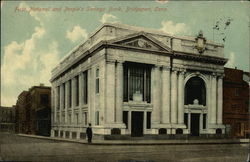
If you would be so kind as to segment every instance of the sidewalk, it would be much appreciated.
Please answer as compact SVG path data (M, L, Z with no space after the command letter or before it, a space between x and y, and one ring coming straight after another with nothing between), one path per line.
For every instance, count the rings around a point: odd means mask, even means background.
M217 144L248 144L250 141L249 139L198 139L194 140L93 140L91 145L198 145ZM49 137L33 135L22 134L18 134L19 136L26 137L42 139L52 140L56 141L69 142L85 144L88 144L86 140L80 139L82 140L76 139L67 139L63 138Z

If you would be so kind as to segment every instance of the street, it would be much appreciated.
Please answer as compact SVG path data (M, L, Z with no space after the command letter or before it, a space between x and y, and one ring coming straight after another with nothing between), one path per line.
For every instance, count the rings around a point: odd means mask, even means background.
M0 133L0 159L4 161L72 161L95 162L162 162L171 161L194 162L202 161L203 162L207 161L212 162L220 161L231 162L244 162L247 160L248 148L248 144L225 144L217 145L213 144L207 145L147 145L98 145L91 145L57 141L42 139L38 139L26 137L21 137L14 134Z

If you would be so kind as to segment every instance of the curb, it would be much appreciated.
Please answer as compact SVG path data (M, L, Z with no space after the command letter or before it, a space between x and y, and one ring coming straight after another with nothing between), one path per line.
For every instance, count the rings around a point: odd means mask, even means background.
M34 135L18 134L17 135L19 136L33 138L39 139L54 140L52 141L66 142L82 144L89 145L208 145L227 144L248 144L249 142L250 141L246 139L242 140L239 139L237 140L219 141L214 141L208 142L210 141L202 142L188 141L189 140L182 141L180 140L179 142L167 140L166 141L161 143L159 142L146 142L148 141L142 142L132 142L130 141L125 143L121 142L108 141L102 142L95 142L90 144L86 142L88 141L83 140L79 141L80 140L73 140L61 138L47 137Z

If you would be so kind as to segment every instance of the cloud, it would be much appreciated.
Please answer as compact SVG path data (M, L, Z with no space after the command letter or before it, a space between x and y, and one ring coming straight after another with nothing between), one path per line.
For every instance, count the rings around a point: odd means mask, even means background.
M105 23L109 22L110 23L114 23L119 22L117 17L111 14L104 13L101 19L100 20L101 23Z
M184 23L176 23L175 25L173 21L162 21L161 24L162 24L162 28L159 30L161 30L167 33L172 34L190 34L190 30L188 26Z
M48 41L46 36L47 32L43 24L43 20L40 15L33 15L29 15L34 19L41 23L35 27L34 26L34 31L29 38L21 42L13 41L4 47L4 53L2 58L1 71L2 76L1 79L1 105L8 106L15 104L18 96L23 90L27 90L31 87L43 83L48 86L50 85L49 79L51 78L51 71L59 61L58 43L52 39L52 41Z
M73 42L75 42L81 39L81 38L86 39L88 35L88 34L85 29L82 29L78 24L76 27L75 25L73 29L72 30L72 31L67 30L66 37L67 38Z
M235 68L236 67L235 64L235 53L234 52L230 52L229 54L228 61L225 66L226 67L231 68Z

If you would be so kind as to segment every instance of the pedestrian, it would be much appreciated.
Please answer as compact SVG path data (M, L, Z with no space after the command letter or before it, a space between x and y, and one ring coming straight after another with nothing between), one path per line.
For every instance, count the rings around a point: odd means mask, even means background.
M86 130L87 137L88 139L88 143L91 143L92 141L92 130L90 122L89 125L87 129Z

